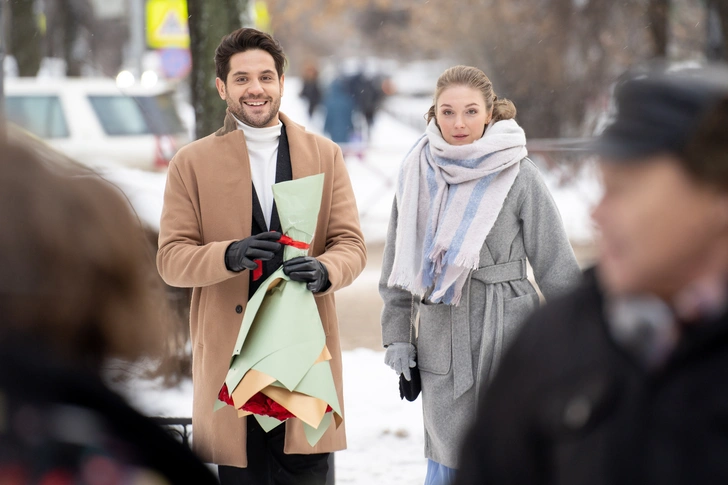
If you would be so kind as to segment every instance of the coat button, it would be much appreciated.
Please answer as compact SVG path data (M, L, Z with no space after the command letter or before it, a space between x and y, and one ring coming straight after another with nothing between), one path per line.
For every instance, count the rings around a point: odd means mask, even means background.
M581 395L573 398L569 401L565 409L563 417L564 424L573 430L577 430L580 429L586 425L592 413L592 402L585 396Z
M237 305L235 309L236 313L241 314L243 312L243 308L242 305Z

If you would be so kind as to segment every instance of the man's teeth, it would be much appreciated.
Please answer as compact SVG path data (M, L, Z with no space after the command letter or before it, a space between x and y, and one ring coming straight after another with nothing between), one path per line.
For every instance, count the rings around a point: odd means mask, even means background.
M265 104L265 101L261 101L263 102L247 102L245 103L251 106L261 106Z

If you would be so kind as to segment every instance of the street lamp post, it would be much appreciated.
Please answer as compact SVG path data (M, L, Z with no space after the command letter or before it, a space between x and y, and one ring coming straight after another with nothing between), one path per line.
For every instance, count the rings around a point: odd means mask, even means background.
M146 43L145 34L145 18L144 9L146 4L145 0L130 0L130 55L132 58L132 65L136 79L139 80L143 71L143 57L145 50Z

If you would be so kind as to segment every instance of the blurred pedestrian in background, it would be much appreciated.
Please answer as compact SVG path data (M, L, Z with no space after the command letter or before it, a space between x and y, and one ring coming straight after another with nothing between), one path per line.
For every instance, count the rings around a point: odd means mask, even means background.
M160 279L154 274L153 252L147 244L140 223L119 191L87 170L64 168L50 160L42 161L27 141L0 141L0 347L0 484L215 484L215 478L191 451L134 410L101 382L101 367L111 359L131 360L157 356L167 329L164 323L165 298Z
M601 229L600 257L596 270L590 270L580 288L539 312L528 323L508 354L478 413L478 419L463 448L459 485L480 484L691 484L728 483L728 388L725 384L728 366L728 69L713 67L670 72L653 67L629 74L615 87L616 115L596 143L606 191L593 216Z
M312 118L316 109L320 103L322 98L322 95L319 83L319 78L317 66L312 62L307 62L304 66L302 74L302 87L300 95L308 101L308 114L309 118Z
M384 97L384 92L382 89L382 79L378 76L369 76L361 71L347 78L347 83L350 94L354 98L356 109L361 115L365 123L365 128L366 134L362 137L369 141L371 137L371 129L374 121L374 117Z
M428 484L450 484L459 465L458 453L467 428L474 420L479 392L494 376L502 354L519 331L522 321L540 304L538 294L527 278L527 260L532 265L538 285L548 299L565 292L580 279L580 272L555 204L534 164L527 157L525 133L515 120L516 110L512 102L497 97L487 76L476 67L456 66L445 71L438 80L433 105L427 115L428 129L403 162L386 243L380 289L384 304L381 321L387 364L408 379L415 360L421 374ZM417 347L411 341L410 330L415 310L420 311Z
M324 98L324 105L326 112L324 127L325 132L333 142L341 145L345 145L351 141L354 130L353 115L355 107L355 100L349 88L347 81L342 75L333 80L326 91Z

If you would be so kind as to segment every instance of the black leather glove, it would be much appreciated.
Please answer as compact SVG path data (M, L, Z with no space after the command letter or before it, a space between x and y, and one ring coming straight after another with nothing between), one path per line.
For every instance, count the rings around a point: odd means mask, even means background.
M267 261L271 259L281 250L282 246L278 241L281 237L281 233L277 232L266 232L231 243L226 250L225 257L225 264L227 269L235 272L239 272L245 269L254 270L258 267L254 260Z
M325 266L315 258L310 256L302 256L287 261L283 263L283 272L294 281L303 282L307 283L307 288L314 293L324 291L330 287L328 272Z

